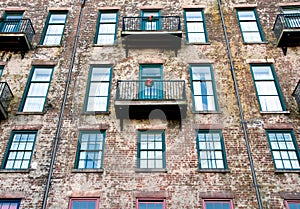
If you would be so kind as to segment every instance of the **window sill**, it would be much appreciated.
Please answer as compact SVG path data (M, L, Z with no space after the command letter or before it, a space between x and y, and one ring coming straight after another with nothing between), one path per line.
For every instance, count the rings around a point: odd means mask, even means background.
M209 42L198 42L192 43L194 42L190 43L186 42L187 45L208 45L212 44Z
M246 45L250 45L257 44L267 44L270 42L266 41L261 41L263 42L242 42Z
M0 169L0 173L29 173L30 171L30 169Z
M196 114L221 114L221 112L217 111L194 111L191 113Z
M198 172L201 173L230 173L230 170L228 169L198 169Z
M261 114L290 114L290 111L260 111Z
M300 169L290 170L276 170L275 168L275 173L279 174L286 173L296 173L300 174Z
M88 112L82 112L82 115L98 115L102 114L105 115L109 115L110 113L110 111L90 111Z
M37 48L50 48L61 47L61 45L37 45Z
M167 169L164 168L160 169L143 168L138 168L134 171L137 173L166 173L168 172Z
M16 112L16 115L43 115L46 113L44 112Z
M102 173L105 171L102 169L74 169L73 168L72 173Z
M93 44L93 47L115 47L118 45L115 43L113 44Z

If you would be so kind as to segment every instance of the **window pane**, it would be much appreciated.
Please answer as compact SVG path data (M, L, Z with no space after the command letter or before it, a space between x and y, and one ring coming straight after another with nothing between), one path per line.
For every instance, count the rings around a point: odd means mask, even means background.
M24 105L23 111L26 112L42 112L43 110L45 98L27 98Z
M55 24L59 23L64 24L66 19L66 14L52 14L50 18L49 23L55 23Z
M256 80L272 80L274 79L273 76L270 66L253 66L252 69L255 81Z
M188 39L190 43L204 43L206 42L205 35L204 33L189 33L188 35Z
M241 23L241 28L243 32L249 31L250 33L250 31L253 32L259 32L259 30L256 22L241 22L240 25Z
M191 11L187 11L186 14L186 21L203 21L202 16L202 12L200 11L193 11L195 12Z
M243 32L244 41L247 42L259 42L261 41L261 37L259 33L257 32L258 33L254 32L255 33L251 32L249 33L245 32L244 34Z
M100 21L101 23L106 22L116 22L116 20L117 14L115 13L102 13L101 16Z
M50 81L51 75L52 73L52 69L50 68L35 68L32 78L32 81Z
M256 19L255 15L253 11L238 11L238 16L239 20L256 20Z

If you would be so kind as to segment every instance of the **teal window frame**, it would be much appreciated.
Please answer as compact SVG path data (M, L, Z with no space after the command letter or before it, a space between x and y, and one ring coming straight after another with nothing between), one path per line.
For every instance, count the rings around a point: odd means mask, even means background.
M1 78L4 70L4 66L0 66L0 78Z
M116 44L117 33L118 27L118 10L100 10L98 13L98 18L96 32L94 40L94 44L103 45L112 45ZM114 21L112 20L103 19L104 16L108 16L112 14L115 14L115 19ZM100 39L106 36L113 36L113 41L111 41L105 42L108 40L104 39ZM113 29L111 28L114 28L114 31L115 32L109 31ZM102 30L103 27L103 32Z
M160 30L162 29L161 16L161 11L158 9L144 9L146 10L141 10L141 22L140 24L141 30L152 31ZM147 17L152 16L154 17L151 20ZM154 14L152 15L148 15L152 13Z
M139 130L138 133L138 139L137 160L137 167L141 169L165 169L166 167L166 158L165 131L163 130Z
M27 131L12 131L9 142L7 147L5 156L2 165L2 169L11 170L25 170L29 169L34 149L34 147L37 135L37 131L29 131L25 130ZM13 163L10 166L9 162ZM23 163L27 163L23 165Z
M196 143L198 158L198 166L199 170L223 170L228 168L227 165L225 148L223 136L221 130L197 130L196 135ZM220 162L222 162L222 166L220 166Z
M80 131L77 149L77 153L75 163L75 169L102 169L103 163L104 152L104 148L106 133L103 129L102 131Z
M20 199L0 199L0 209L19 209L21 201Z
M233 203L234 202L230 199L204 199L202 200L203 208L204 209L232 209L234 208Z
M89 74L88 83L86 90L86 95L85 99L84 112L89 113L107 113L109 108L110 102L111 83L112 81L112 66L108 65L91 65ZM109 71L109 74L107 78L98 78L96 77L97 69L103 71ZM97 99L99 100L98 103L99 104L99 101L104 98L106 104L104 109L102 105L97 105ZM102 73L106 75L108 74L106 73ZM93 88L94 86L98 88Z
M186 39L187 43L195 44L200 43L198 44L203 44L208 43L208 36L206 27L206 23L204 15L204 9L185 9L184 12L184 20L186 32ZM192 18L189 17L189 13L201 13L201 16L200 16ZM198 40L200 36L200 41L194 39L197 38L198 38ZM191 38L192 36L195 36L195 37L196 38ZM199 35L197 36L194 35Z
M165 199L161 199L145 198L138 198L136 204L137 202L137 204L136 208L139 209L166 209L166 201Z
M99 207L99 198L70 198L69 202L69 206L68 209L76 209L83 208L94 209L98 209Z
M244 43L261 43L265 42L265 38L263 32L257 13L256 8L241 8L243 9L238 9L237 8L236 13L238 20L239 25L243 40ZM247 12L253 12L253 16L248 18L242 18L240 17L240 13L245 13ZM248 36L246 36L251 34L256 35L256 40L248 40L248 37ZM249 36L250 37L254 38L253 37L253 36ZM259 39L258 41L258 37L259 35Z
M24 12L22 11L5 11L2 19L7 20L15 20L12 22L4 22L0 24L0 31L3 32L18 32L20 27L21 19L23 18Z
M139 77L141 82L140 83L139 90L140 88L139 95L139 99L152 100L163 99L163 89L164 87L162 82L163 76L163 69L161 64L144 64L140 65L140 70ZM150 78L153 82L151 86L146 85L146 81ZM152 71L150 70L153 69Z
M217 98L215 82L213 69L211 64L199 64L197 65L189 65L190 71L191 86L192 92L192 96L193 106L194 112L214 112L219 110L218 102ZM196 72L196 70L196 69L203 72L204 73L198 74L199 78L195 78L194 74L194 68ZM208 74L209 71L209 76Z
M275 169L278 170L295 170L300 171L300 155L297 143L294 134L292 130L266 130L267 137L268 139L274 165Z
M40 45L51 46L57 46L61 45L64 32L68 15L68 11L50 11L47 18L42 35L41 42L40 40ZM55 21L53 17L56 16L63 16L61 15L65 15L64 21L63 22L59 21ZM53 41L48 41L48 37L57 37L57 40Z
M286 111L286 107L283 98L280 88L279 83L276 76L274 68L272 64L251 64L250 67L254 84L258 101L260 107L260 111L266 112L279 111ZM269 73L267 74L266 75L267 71L265 71L265 75L263 75L263 70L267 68L269 68ZM260 73L263 77L259 78L258 77ZM258 72L253 72L256 71Z
M20 108L19 109L20 112L44 112L44 109L50 86L54 69L54 66L33 66L30 73L26 87L24 92L23 97ZM32 100L36 99L40 99L41 100L39 103L37 102L33 104L40 104L39 109L35 110L36 109L27 109L27 99L29 102L31 98ZM41 77L39 81L38 78L38 73L35 73L39 70L46 70L51 71L46 78ZM34 92L38 90L42 90L44 92ZM46 86L47 84L47 87L41 88L41 86ZM39 73L42 75L46 75L46 72L45 74Z

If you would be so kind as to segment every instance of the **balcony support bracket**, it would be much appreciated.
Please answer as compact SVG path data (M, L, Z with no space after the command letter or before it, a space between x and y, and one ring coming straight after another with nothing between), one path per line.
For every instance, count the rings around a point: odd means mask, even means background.
M285 57L287 53L287 47L282 47L282 50Z

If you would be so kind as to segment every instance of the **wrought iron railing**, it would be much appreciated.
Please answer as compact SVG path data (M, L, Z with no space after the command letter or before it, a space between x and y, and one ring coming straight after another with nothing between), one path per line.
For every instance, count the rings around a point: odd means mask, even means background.
M148 17L123 17L122 22L122 31L148 31L146 30L155 31L155 30L162 31L176 31L181 30L180 20L180 16L161 16L153 17L155 16L152 16Z
M294 14L278 14L273 28L276 38L280 38L279 37L283 29L300 29L300 13L296 13Z
M118 80L117 85L116 100L186 100L185 80L173 80L169 81L163 80L153 80L149 79L147 80L130 80L132 81L124 80Z
M0 33L25 33L29 41L31 42L35 33L35 32L30 19L9 19L7 20L0 20Z
M300 112L300 80L299 80L297 85L293 93L293 95L298 105L298 109Z
M11 90L9 86L6 82L0 82L0 104L3 108L4 109L7 111L9 104L13 97L12 91Z

